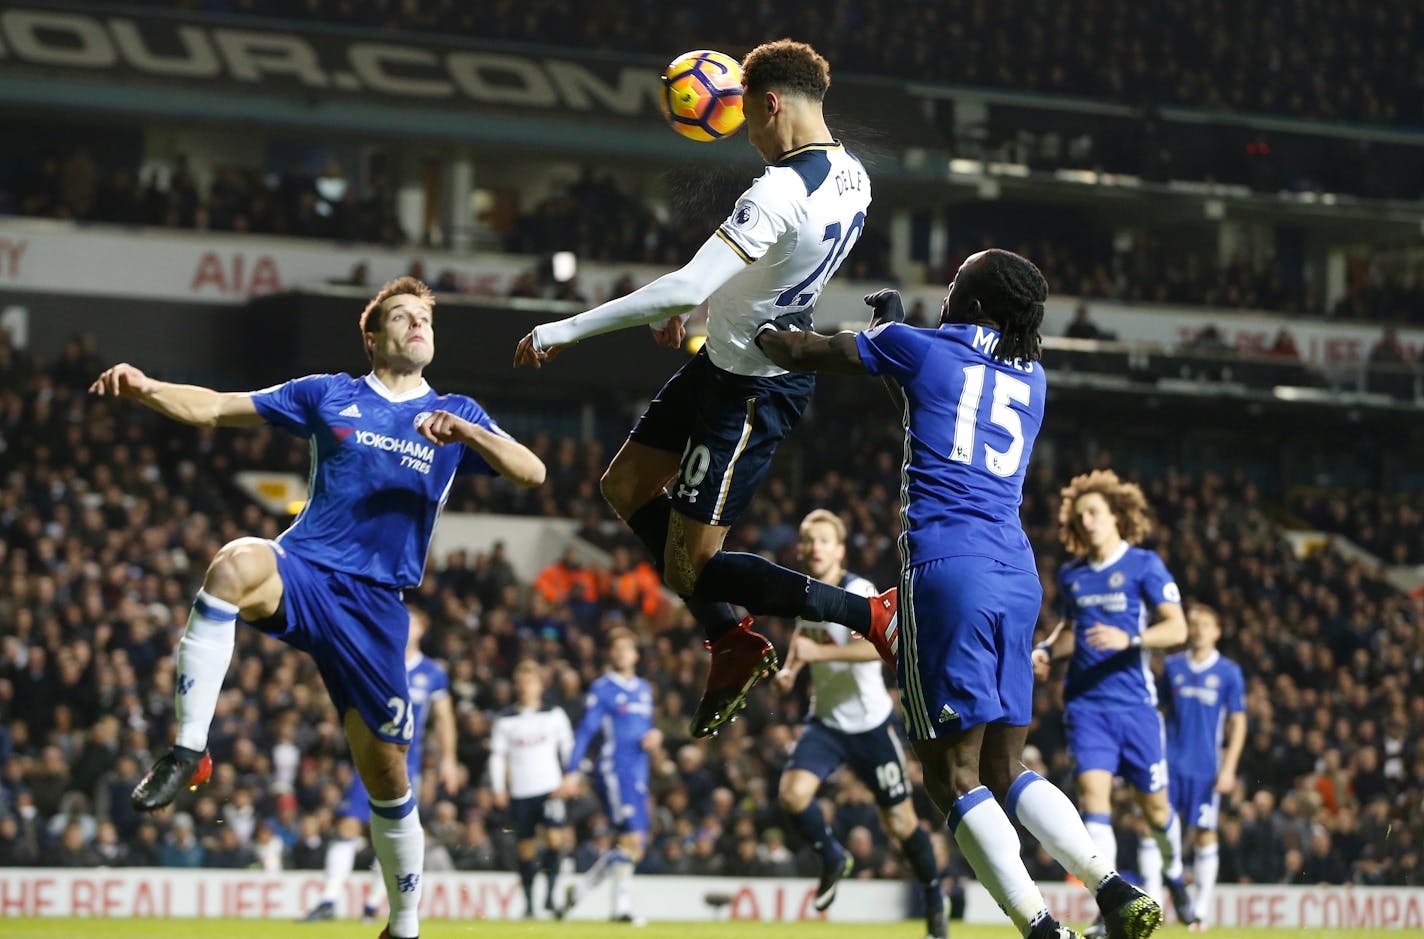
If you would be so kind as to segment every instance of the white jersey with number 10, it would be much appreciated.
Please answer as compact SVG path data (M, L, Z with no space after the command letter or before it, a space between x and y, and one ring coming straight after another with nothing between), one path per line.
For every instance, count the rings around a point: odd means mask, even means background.
M838 143L816 143L791 150L770 166L740 198L717 233L749 266L715 291L709 299L707 351L713 363L726 371L749 376L784 375L784 371L771 363L753 343L758 326L770 320L788 316L802 328L810 328L809 315L801 323L793 314L808 314L828 280L851 250L863 230L871 195L869 178L859 160Z

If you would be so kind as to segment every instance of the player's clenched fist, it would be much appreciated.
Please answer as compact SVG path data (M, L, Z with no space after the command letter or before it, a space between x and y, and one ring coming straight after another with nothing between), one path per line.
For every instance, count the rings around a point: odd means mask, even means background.
M125 363L120 363L104 371L89 388L89 392L102 396L108 395L134 398L142 396L150 389L152 382L141 369Z
M419 425L418 430L423 437L439 447L449 443L462 442L468 438L470 431L470 423L447 411L434 411Z

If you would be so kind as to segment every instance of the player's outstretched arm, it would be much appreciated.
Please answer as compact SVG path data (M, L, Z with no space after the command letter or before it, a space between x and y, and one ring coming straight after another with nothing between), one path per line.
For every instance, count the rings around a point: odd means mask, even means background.
M782 667L773 677L773 686L782 693L788 693L793 689L797 678L804 663L797 656L798 639L802 636L801 626L797 624L787 645L787 654Z
M120 363L104 371L89 388L91 394L132 399L174 420L200 427L261 425L263 421L249 393L226 393L199 386L176 384L153 379L136 367L126 363Z
M711 236L686 265L657 279L633 292L572 317L538 326L518 344L514 366L539 365L563 347L597 335L634 326L664 323L672 317L688 314L707 299L714 291L747 265L720 237Z
M535 488L545 481L546 468L538 456L514 439L467 420L447 411L435 411L418 427L421 435L438 446L454 443L461 443L475 450L499 475L519 485Z
M828 372L847 374L868 374L856 345L855 332L845 331L829 336L812 332L779 329L775 323L767 322L762 325L756 337L756 344L774 364L788 371L805 373Z
M858 638L844 644L818 643L808 637L801 636L794 640L794 652L800 662L855 662L880 661L880 655L871 642L863 638Z

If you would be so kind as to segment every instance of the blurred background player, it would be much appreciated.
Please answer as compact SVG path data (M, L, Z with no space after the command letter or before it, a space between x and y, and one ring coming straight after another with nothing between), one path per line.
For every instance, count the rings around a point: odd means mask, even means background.
M564 902L555 913L562 919L578 904L580 898L611 875L613 882L612 921L641 923L632 911L631 880L635 866L641 861L649 828L649 753L661 747L662 733L653 726L653 685L635 674L639 653L634 633L621 626L610 631L607 638L610 669L591 684L567 765L567 774L558 795L566 797L576 792L579 782L579 768L594 736L602 734L595 784L618 836L615 846L601 856L567 891Z
M1022 756L1033 709L1032 637L1043 595L1034 557L1019 516L1025 470L1042 421L1046 381L1040 359L1040 329L1049 285L1035 265L1014 253L992 248L971 256L961 265L943 303L939 329L908 327L899 292L884 290L865 298L876 310L870 329L827 336L763 325L756 339L771 359L787 369L880 375L904 407L905 449L901 489L902 605L888 628L872 628L867 635L885 660L896 666L909 735L923 767L926 788L977 876L1022 934L1033 939L1067 939L1077 934L1054 919L1023 862L1011 815L1036 836L1049 853L1092 890L1116 938L1143 939L1160 925L1161 907L1117 875L1111 858L1096 847L1063 792L1023 765Z
M1170 798L1174 810L1185 826L1194 829L1194 877L1197 892L1192 906L1197 920L1190 927L1203 929L1211 912L1211 902L1219 867L1218 812L1221 795L1230 794L1235 787L1239 761L1246 742L1245 681L1239 664L1221 655L1216 648L1222 632L1217 612L1203 603L1186 604L1187 650L1166 658L1163 680L1168 691L1167 744Z
M779 801L807 843L815 848L822 867L814 907L825 911L834 900L837 884L851 870L853 858L832 834L816 795L823 781L846 765L874 792L884 830L894 837L923 892L928 936L937 939L947 937L946 911L931 840L915 813L900 735L894 724L893 703L884 683L882 660L873 646L841 624L801 622L792 635L784 668L774 678L779 690L790 691L803 666L809 665L811 676L811 709L779 781ZM846 532L844 522L829 510L815 509L802 520L799 530L799 552L806 571L814 578L869 597L877 592L869 581L845 570Z
M459 772L456 757L456 724L453 706L450 699L448 674L442 665L421 653L420 644L429 626L428 616L418 608L408 607L410 625L405 658L411 710L414 716L414 733L406 757L407 772L412 792L419 793L425 734L428 723L439 750L438 776L444 791L453 793L459 790ZM308 921L332 919L336 914L336 906L353 871L364 831L371 821L369 796L358 772L352 779L341 807L336 836L327 844L324 869L325 877L322 899L304 918ZM387 896L378 860L374 867L377 875L373 889L363 904L363 919L374 918Z
M422 376L434 355L433 293L416 278L404 277L387 283L365 307L358 322L372 370L360 379L344 374L307 376L252 393L230 393L158 381L125 362L102 372L90 392L131 398L174 420L201 427L273 425L313 442L311 498L292 526L275 541L243 537L227 543L212 559L177 652L176 702L177 740L132 791L133 807L148 812L168 805L182 788L206 781L212 769L206 738L232 654L238 617L312 656L342 721L355 765L370 796L372 842L390 894L391 913L383 937L409 939L416 936L425 840L407 775L406 751L416 732L404 661L409 620L400 592L421 582L432 529L456 473L498 474L525 486L541 485L546 470L537 456L502 431L477 402L465 396L436 394Z
M1112 470L1100 470L1074 477L1061 492L1060 541L1074 559L1060 569L1058 583L1062 618L1073 629L1060 631L1051 648L1041 643L1034 651L1036 672L1044 676L1050 661L1070 655L1064 694L1068 746L1076 762L1080 809L1090 832L1105 854L1116 858L1116 840L1111 818L1114 777L1120 774L1133 788L1151 834L1139 850L1139 867L1148 894L1161 897L1164 876L1179 918L1186 924L1194 919L1182 877L1181 824L1168 799L1168 765L1156 685L1150 665L1150 650L1179 646L1188 636L1178 586L1156 553L1138 546L1151 530L1149 507L1139 486L1120 480Z
M570 845L565 803L553 795L563 782L564 768L572 752L574 739L570 721L563 709L543 703L544 683L540 666L532 660L524 660L515 668L514 681L517 704L499 713L491 729L489 766L490 786L497 809L508 809L514 829L520 879L526 902L526 919L536 915L533 891L537 871L542 867L546 877L545 910L556 911L555 889L559 866ZM541 836L544 843L542 857L539 850Z
M871 628L872 611L888 621L894 592L870 601L752 554L722 551L727 532L755 495L780 441L797 424L815 388L813 376L790 373L767 359L752 341L759 327L772 320L809 329L815 300L862 232L871 197L869 178L859 160L830 135L821 106L831 80L828 62L809 45L782 39L753 48L742 64L748 139L768 165L763 175L739 198L730 215L683 268L584 313L537 327L517 346L515 365L541 364L567 346L596 335L637 325L652 325L658 342L676 348L683 342L685 321L702 302L708 302L708 339L703 349L660 390L601 479L603 496L649 550L667 585L681 596L702 625L712 654L706 691L694 714L691 733L703 738L736 715L753 685L778 664L773 645L730 608L732 602L756 613L844 624L863 633Z

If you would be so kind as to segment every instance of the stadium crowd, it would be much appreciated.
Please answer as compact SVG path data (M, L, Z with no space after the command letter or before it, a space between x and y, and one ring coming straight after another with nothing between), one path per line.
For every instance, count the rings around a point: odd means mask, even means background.
M39 362L0 342L0 565L7 581L0 603L0 865L317 868L350 772L339 726L311 662L251 629L242 629L211 737L215 778L174 810L143 818L129 809L128 792L173 730L173 648L207 561L219 545L241 533L274 537L284 523L250 503L230 481L236 469L301 467L306 447L270 430L212 432L168 424L148 411L86 396L84 388L101 366L91 346L78 339L53 362ZM1286 550L1258 489L1231 474L1165 472L1143 482L1161 521L1154 541L1187 596L1216 606L1228 624L1224 650L1247 670L1250 734L1238 787L1223 803L1223 882L1423 884L1424 788L1423 601L1408 599L1326 551L1301 560ZM551 471L544 489L523 492L485 479L459 481L449 507L575 517L615 560L608 570L561 560L526 585L500 553L449 552L407 598L433 617L424 650L449 663L458 722L459 786L444 792L434 771L425 772L420 795L431 869L512 870L512 836L485 783L491 715L512 701L512 665L529 656L546 665L548 699L579 719L585 688L604 668L600 636L615 624L631 624L646 638L640 671L654 683L663 747L653 754L653 844L641 868L650 873L811 874L816 860L782 825L775 785L805 708L803 689L783 698L762 685L743 720L710 741L690 741L687 726L706 665L698 628L656 588L656 579L600 504L596 480L604 459L598 447L544 437L534 442ZM830 400L816 410L729 544L792 561L799 518L813 506L835 509L851 524L849 567L883 585L894 579L900 427L873 414L853 421ZM855 857L855 877L899 877L902 865L879 829L870 792L845 774L823 793L834 828ZM1058 486L1082 465L1070 440L1053 441L1051 427L1026 490L1023 515L1049 586L1061 554L1055 539ZM1061 785L1071 779L1054 687L1038 691L1031 759ZM571 804L581 868L609 844L612 828L587 791ZM964 875L943 831L934 832L939 857L950 877ZM1121 867L1135 867L1131 824L1120 831ZM1046 879L1064 875L1035 850L1031 869ZM792 623L769 621L770 635L783 648ZM933 814L911 763L921 817Z
M594 8L588 0L503 0L487 3L324 0L144 0L151 6L270 16L610 50L666 54L669 49L714 47L735 51L774 36L790 35L812 41L843 70L956 84L1105 99L1132 105L1175 105L1336 121L1417 124L1424 111L1424 72L1415 53L1420 10L1405 0L1366 4L1308 0L1286 5L1260 0L1238 3L1167 0L1147 6L1118 2L1011 0L952 8L927 0L890 5L854 0L825 4L730 0L711 6L672 6L647 0Z
M1324 530L1342 532L1385 563L1393 565L1424 565L1424 501L1417 496L1383 496L1379 494L1323 490L1304 490L1293 494L1288 506L1311 526Z

